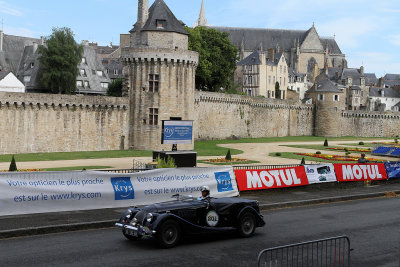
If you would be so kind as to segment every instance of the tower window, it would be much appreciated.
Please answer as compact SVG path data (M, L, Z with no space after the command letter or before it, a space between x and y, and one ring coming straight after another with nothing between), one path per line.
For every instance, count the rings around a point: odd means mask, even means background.
M158 29L165 29L166 25L166 20L156 20L157 28Z
M152 92L158 92L159 90L159 75L154 74L150 74L149 77L149 91Z
M158 108L150 108L149 111L149 124L152 125L158 125L158 112L159 112Z

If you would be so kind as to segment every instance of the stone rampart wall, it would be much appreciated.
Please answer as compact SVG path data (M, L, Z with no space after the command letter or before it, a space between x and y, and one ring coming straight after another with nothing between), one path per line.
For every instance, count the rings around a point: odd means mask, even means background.
M0 93L0 154L69 151L87 151L116 150L122 148L127 148L128 125L129 103L127 98L119 98L96 96L77 96L42 94L6 93Z
M195 113L197 117L195 121L195 139L220 139L229 138L233 136L244 138L245 137L263 137L286 136L295 136L312 135L313 129L313 105L303 105L296 101L255 98L244 96L205 92L201 92L197 91L195 97Z

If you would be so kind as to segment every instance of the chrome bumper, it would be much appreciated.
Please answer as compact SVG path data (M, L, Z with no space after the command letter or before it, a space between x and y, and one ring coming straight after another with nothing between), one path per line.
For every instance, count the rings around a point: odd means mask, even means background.
M136 227L129 225L119 223L115 223L115 226L120 228L127 231L125 232L130 235L136 236L151 235L155 235L156 233L157 232L146 227L138 226Z

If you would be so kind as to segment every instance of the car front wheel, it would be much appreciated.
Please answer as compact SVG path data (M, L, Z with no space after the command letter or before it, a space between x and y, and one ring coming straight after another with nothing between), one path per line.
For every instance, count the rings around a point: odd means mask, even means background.
M181 229L179 225L176 221L172 220L168 220L163 223L159 228L156 235L157 240L160 246L164 248L171 248L175 246L179 243L181 236Z
M238 227L239 235L243 237L249 237L253 235L256 227L256 222L255 217L252 213L248 212L245 212L240 218Z

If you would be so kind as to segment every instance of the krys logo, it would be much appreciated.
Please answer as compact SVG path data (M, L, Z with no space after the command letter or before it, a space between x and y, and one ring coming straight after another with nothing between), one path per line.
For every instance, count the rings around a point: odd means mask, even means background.
M115 193L115 200L125 200L134 199L134 189L131 182L130 177L114 177L116 178L111 178L111 182Z
M217 186L218 192L221 192L232 191L233 189L231 178L229 172L217 172L216 171L215 176L217 182Z
M174 134L174 128L172 127L165 127L164 132L165 137L169 138L170 137Z

